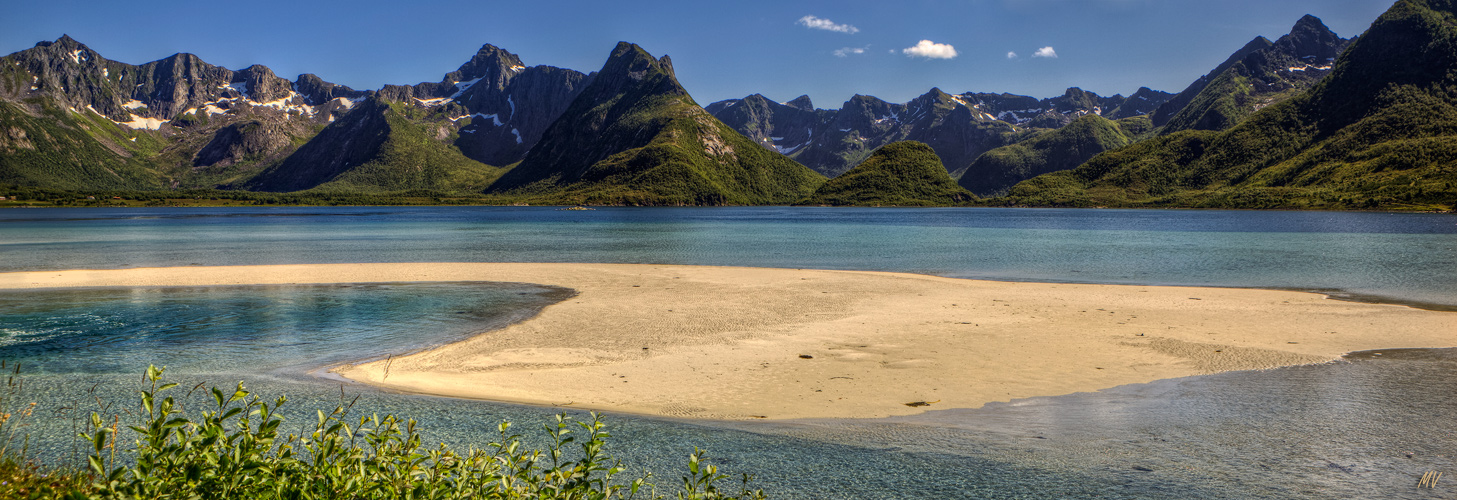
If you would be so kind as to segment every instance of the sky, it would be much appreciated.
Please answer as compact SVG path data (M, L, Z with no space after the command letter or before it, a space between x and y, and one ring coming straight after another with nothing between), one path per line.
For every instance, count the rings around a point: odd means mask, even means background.
M1394 2L1390 0L763 0L732 2L700 0L547 1L441 0L425 3L371 0L207 2L164 0L0 0L0 53L8 54L68 34L109 59L138 65L179 52L190 52L210 63L235 70L261 63L287 79L306 72L359 90L439 80L489 43L519 55L525 64L558 66L588 72L599 69L618 40L637 43L656 56L671 55L680 83L702 104L759 93L781 103L807 93L819 108L835 108L856 94L872 95L892 102L905 102L936 87L948 92L1006 92L1043 98L1057 96L1074 86L1103 95L1130 94L1142 86L1177 93L1256 36L1277 39L1305 14L1316 15L1343 38L1358 35Z

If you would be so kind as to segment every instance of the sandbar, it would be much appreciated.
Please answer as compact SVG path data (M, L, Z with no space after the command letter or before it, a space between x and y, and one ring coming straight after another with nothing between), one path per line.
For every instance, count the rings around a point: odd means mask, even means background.
M531 283L573 289L576 295L543 309L532 318L455 343L375 361L336 367L333 372L358 382L400 392L698 419L875 418L954 408L976 408L990 402L1074 393L1184 376L1332 361L1353 350L1457 347L1457 313L1332 300L1320 294L1278 290L979 281L903 273L669 265L563 263L390 263L150 268L0 273L0 289L83 287L463 281Z

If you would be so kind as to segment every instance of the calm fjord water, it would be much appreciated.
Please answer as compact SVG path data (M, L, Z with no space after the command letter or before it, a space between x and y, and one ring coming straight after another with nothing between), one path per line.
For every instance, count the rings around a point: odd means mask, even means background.
M1327 289L1440 306L1457 307L1457 216L1428 214L1078 210L729 208L555 210L548 208L423 208L79 209L0 211L0 270L335 262L497 261L665 263L888 270L995 279ZM1417 491L1413 485L1422 472L1457 468L1457 350L1424 350L1362 355L1343 363L1187 378L877 422L700 423L611 415L613 453L659 474L658 482L671 485L692 446L706 447L728 471L753 473L776 498L1427 498L1457 490ZM133 405L137 375L147 363L165 364L182 384L247 382L251 389L290 396L295 423L356 394L362 409L416 416L433 439L467 447L489 441L494 422L507 418L530 430L559 410L386 393L311 377L317 367L439 344L522 317L561 297L561 290L530 286L448 283L95 289L0 293L0 358L26 363L26 392L53 410L33 426L36 453L65 459L78 453L69 437L76 417L90 410L116 413Z
M969 278L1106 283L1201 285L1329 290L1457 307L1457 215L1323 212L949 208L907 209L781 207L707 208L602 208L592 211L563 211L548 207L299 207L293 208L87 209L0 210L0 271L149 266L359 262L437 262L460 261L652 263L903 271Z

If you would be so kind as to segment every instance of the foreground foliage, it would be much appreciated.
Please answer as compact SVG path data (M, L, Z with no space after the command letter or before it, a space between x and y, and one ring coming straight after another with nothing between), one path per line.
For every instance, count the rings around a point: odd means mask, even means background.
M125 428L136 434L131 448L118 443L121 424L92 413L88 430L79 436L89 442L88 474L64 474L48 478L38 470L10 461L0 468L0 475L16 481L0 487L0 498L147 499L209 498L214 499L562 499L663 498L645 476L622 480L623 465L604 451L607 434L604 423L594 414L591 422L576 422L564 414L543 427L551 443L544 449L528 449L507 422L496 426L498 437L485 448L456 451L442 444L434 447L425 445L414 420L377 414L351 419L351 404L318 413L312 430L303 435L281 434L283 397L269 401L244 389L241 383L231 391L211 387L207 409L193 415L169 393L177 384L163 382L163 369L148 367L137 424ZM764 498L763 492L747 490L748 475L735 493L722 490L719 483L728 477L706 462L702 451L695 449L674 499Z

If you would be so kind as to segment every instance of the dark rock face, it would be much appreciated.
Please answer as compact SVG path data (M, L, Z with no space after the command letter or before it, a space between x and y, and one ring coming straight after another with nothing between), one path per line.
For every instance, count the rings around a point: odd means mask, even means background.
M831 112L805 109L809 101L807 97L800 97L798 106L776 103L759 94L755 94L742 99L715 103L706 108L709 113L735 128L739 132L762 146L792 157L799 150L811 144L816 130L822 131L828 129Z
M678 84L669 58L655 59L639 46L621 41L614 49L601 70L593 75L590 84L580 91L566 112L548 128L542 147L529 152L522 165L505 174L493 188L499 190L522 186L551 177L557 178L557 185L579 181L592 166L612 155L630 149L643 146L660 132L664 123L652 119L629 130L614 127L624 115L645 111L637 108L650 98L687 97L687 92Z
M235 123L219 129L213 136L212 140L194 156L193 167L231 166L252 158L275 152L290 146L293 135L297 133L276 122L265 122L256 120L243 123Z
M446 109L458 129L459 138L453 143L466 157L489 165L504 166L519 162L540 139L546 128L561 115L585 85L591 81L590 75L571 70L547 66L526 67L518 56L488 43L455 71L445 74L440 82L427 82L414 85L387 85L375 94L384 100Z
M783 104L787 106L804 111L814 111L813 103L808 95L802 95L797 98Z
M463 97L471 117L469 124L463 127L456 144L466 156L490 165L507 165L520 161L541 138L546 129L563 113L577 95L591 80L589 76L575 71L545 66L520 69L500 90L492 86L469 89Z
M457 82L475 82L471 87L492 88L498 91L505 89L509 80L518 73L526 69L518 56L490 44L486 44L467 62L454 72L447 73L441 82L442 86L448 84L456 90L460 90Z
M133 98L144 103L149 111L145 116L164 119L169 119L187 109L202 106L204 102L215 101L227 93L234 93L228 86L232 81L233 72L226 69L208 64L193 54L176 54L167 58L142 65L138 69L140 86L136 88Z
M391 129L386 116L390 109L390 105L377 98L370 98L357 105L350 111L326 127L317 135L280 163L262 172L256 180L247 187L252 190L281 192L308 189L337 176L352 168L360 166L377 157Z
M267 67L260 65L254 65L233 74L231 84L242 83L244 86L242 92L251 99L258 102L270 102L290 97L292 93L292 84L288 80L278 77Z
M294 83L294 89L305 97L311 105L319 105L337 98L357 99L369 95L368 91L357 91L349 87L328 82L313 74L301 74Z
M1301 61L1315 65L1326 65L1341 53L1350 41L1342 38L1332 31L1319 19L1311 15L1306 15L1297 22L1289 34L1283 36L1272 45L1280 52L1291 55Z
M1295 24L1290 33L1273 42L1258 36L1208 74L1193 82L1190 86L1156 109L1151 116L1154 126L1164 127L1161 133L1167 134L1182 130L1221 130L1231 127L1250 114L1281 99L1291 96L1297 91L1310 88L1329 72L1333 61L1351 43L1333 32L1314 16L1306 15Z
M1141 87L1109 113L1103 113L1105 117L1114 120L1147 115L1154 112L1162 104L1172 98L1174 94L1150 89L1146 87Z

